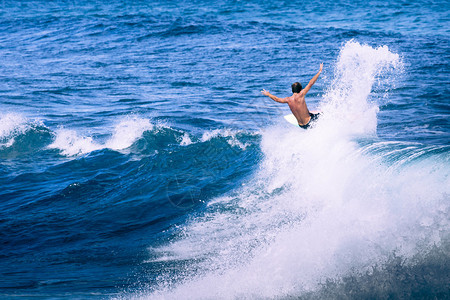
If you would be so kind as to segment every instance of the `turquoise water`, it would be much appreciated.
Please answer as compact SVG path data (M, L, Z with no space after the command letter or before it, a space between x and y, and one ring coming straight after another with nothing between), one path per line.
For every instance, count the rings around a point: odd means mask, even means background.
M450 153L449 94L450 22L448 1L372 2L323 1L316 3L273 1L166 2L150 1L1 1L0 6L0 200L0 297L191 299L285 299L449 298L449 163ZM289 96L291 82L300 81L305 85L324 62L324 71L306 98L310 108L324 111L314 128L305 132L282 119L290 110L259 93L264 88L281 97Z

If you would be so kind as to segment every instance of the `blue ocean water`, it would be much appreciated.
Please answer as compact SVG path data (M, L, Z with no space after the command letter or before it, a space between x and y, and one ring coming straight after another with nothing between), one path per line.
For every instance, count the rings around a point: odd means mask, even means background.
M450 83L450 6L448 1L276 1L12 1L0 1L0 298L241 299L442 299L450 297L450 229L449 225L450 163ZM283 97L289 95L292 81L308 82L323 61L325 70L306 98L310 108L324 111L313 130L304 131L285 122L283 118L290 109L261 95L261 88Z

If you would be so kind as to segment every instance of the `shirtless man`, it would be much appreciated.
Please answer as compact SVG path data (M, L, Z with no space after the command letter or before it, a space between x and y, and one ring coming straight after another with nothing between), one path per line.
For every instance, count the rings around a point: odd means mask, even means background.
M273 100L280 103L287 103L293 114L296 118L299 126L302 128L306 129L310 127L311 123L317 119L319 115L319 112L312 113L308 109L305 100L305 96L317 80L321 72L323 67L323 63L322 63L318 72L310 81L306 87L302 90L302 85L298 82L292 83L292 89L293 95L289 97L284 98L280 98L275 96L271 94L267 91L263 89L261 92L264 95L269 97Z

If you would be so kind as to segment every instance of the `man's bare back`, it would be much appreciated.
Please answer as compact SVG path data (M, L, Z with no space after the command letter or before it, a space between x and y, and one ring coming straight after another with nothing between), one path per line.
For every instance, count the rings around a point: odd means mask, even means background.
M309 111L306 104L305 99L305 94L302 90L300 93L295 93L291 96L286 98L288 106L296 118L300 126L301 125L305 125L309 122L310 118Z
M284 98L280 98L275 96L271 94L267 91L263 89L261 93L269 97L273 100L280 103L287 103L290 109L301 127L307 126L311 120L313 116L308 109L305 100L306 95L317 80L323 68L323 63L322 63L318 72L310 81L307 86L303 90L300 83L296 82L292 86L293 95L289 97Z

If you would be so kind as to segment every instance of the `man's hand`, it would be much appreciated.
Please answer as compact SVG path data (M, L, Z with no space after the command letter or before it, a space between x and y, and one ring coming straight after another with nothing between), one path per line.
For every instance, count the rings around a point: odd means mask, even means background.
M320 68L316 75L312 78L306 87L302 90L304 94L308 93L308 92L317 80L322 71L323 67L323 63L321 63L320 66Z
M287 99L289 98L280 98L276 96L273 95L269 92L264 89L260 92L264 95L267 96L273 100L280 103L287 103Z
M264 89L260 92L264 95L267 96L271 95L270 94L270 93Z

